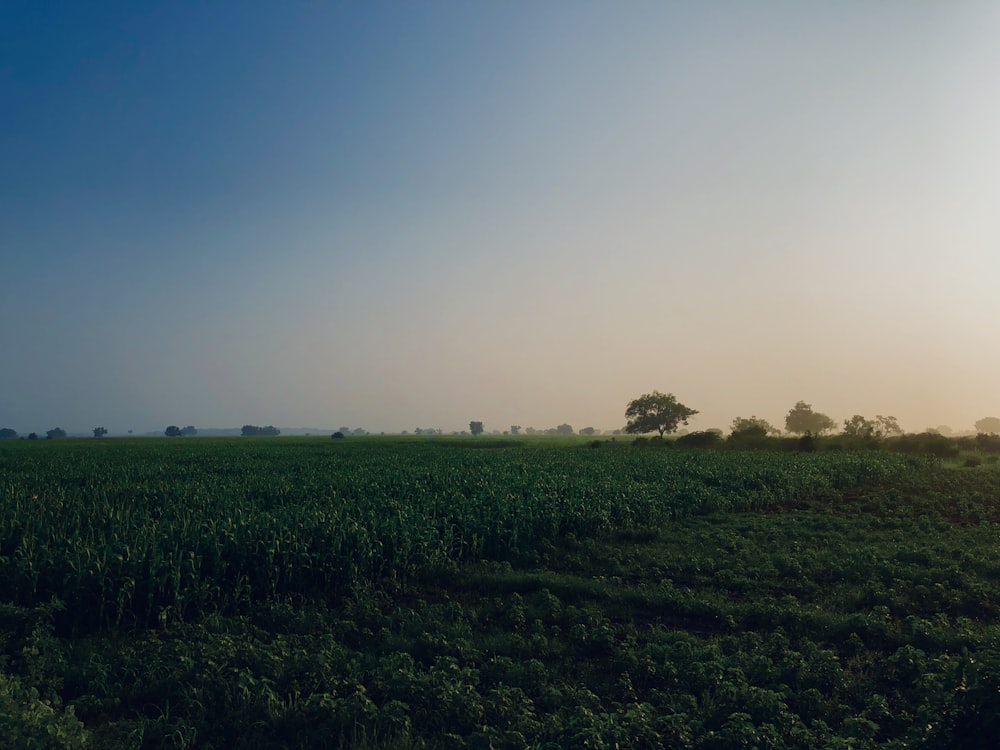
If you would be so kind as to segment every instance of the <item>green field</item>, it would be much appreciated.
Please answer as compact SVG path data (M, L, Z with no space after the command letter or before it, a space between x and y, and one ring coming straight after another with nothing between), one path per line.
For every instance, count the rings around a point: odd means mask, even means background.
M0 445L0 746L16 747L160 748L387 747L972 748L1000 736L1000 474L992 464L958 469L884 450L796 452L693 450L648 445L491 439L245 439L11 441Z

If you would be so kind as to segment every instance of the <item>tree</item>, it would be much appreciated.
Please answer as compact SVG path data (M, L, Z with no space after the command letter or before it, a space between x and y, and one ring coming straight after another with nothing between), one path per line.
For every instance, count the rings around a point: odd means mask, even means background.
M875 429L875 425L861 415L855 414L849 419L844 421L843 435L854 438L869 438L874 436Z
M844 422L844 436L856 438L873 438L880 439L889 435L902 433L897 420L892 416L877 415L874 420L869 420L860 415L856 414Z
M789 412L785 420L786 431L801 435L821 435L825 432L832 430L835 426L835 422L825 414L814 412L811 405L799 400Z
M666 432L675 432L679 424L687 425L689 418L699 413L678 402L673 394L664 394L654 390L651 394L645 394L629 403L625 412L627 420L625 431L630 434L641 434L657 431L661 439Z
M2 428L0 431L0 439L16 439L18 436L17 432L11 428Z
M582 428L579 432L580 435L585 436L592 436L596 434L597 430L593 427L589 427Z
M521 426L517 425L511 425L509 432L511 436L518 436L521 430Z
M108 430L104 427L97 427L93 429L93 436L96 438L102 438L107 434Z
M470 421L469 425L469 429L472 435L477 436L483 433L484 429L484 423L481 421Z
M875 433L878 438L890 435L900 435L904 432L899 425L898 420L893 416L889 416L877 415L874 421L875 425Z
M64 438L68 435L62 428L58 427L47 431L46 434L47 439L53 439Z
M189 425L181 428L181 436L193 436L197 435L197 429L193 425Z
M37 440L38 438L38 434L34 432L30 432L28 436L27 440Z
M731 436L735 438L744 437L764 437L770 435L778 435L780 431L764 419L752 416L749 418L738 417L733 420L731 427Z
M182 431L178 426L174 425L169 425L165 430L164 434L169 437L178 437L182 436Z
M252 425L244 425L241 429L241 436L276 436L280 434L280 430L270 425L263 427Z
M987 434L1000 434L1000 418L994 417L986 417L975 422L975 427L978 433Z

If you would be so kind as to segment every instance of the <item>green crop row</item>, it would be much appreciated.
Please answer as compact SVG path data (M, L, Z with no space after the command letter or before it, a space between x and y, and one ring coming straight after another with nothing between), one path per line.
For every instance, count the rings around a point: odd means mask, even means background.
M0 458L0 600L23 606L56 598L66 603L66 624L79 629L156 624L198 617L210 612L239 612L256 603L291 595L342 596L356 586L481 559L508 559L564 535L590 536L615 528L646 527L691 514L731 509L761 509L780 501L881 480L915 469L911 459L886 453L762 454L702 451L643 451L621 446L599 450L536 447L469 451L459 444L363 441L347 444L304 440L261 443L204 440L179 443L156 441L3 445Z

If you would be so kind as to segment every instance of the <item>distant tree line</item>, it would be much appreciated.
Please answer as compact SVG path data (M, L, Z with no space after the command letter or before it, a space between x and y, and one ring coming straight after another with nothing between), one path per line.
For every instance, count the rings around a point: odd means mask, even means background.
M281 433L279 429L271 425L266 426L244 425L241 430L241 435L245 437L258 436L277 436Z
M197 435L197 430L193 425L189 425L182 428L175 425L170 425L165 429L164 434L168 437L180 437L193 436Z
M640 435L655 433L661 438L666 434L675 432L698 412L680 403L673 395L653 391L629 402L625 414L627 422L624 428L604 431L605 435L635 434ZM840 437L858 443L873 443L889 437L903 436L903 431L895 417L880 415L870 418L857 414L843 421ZM812 439L832 434L838 424L827 415L817 411L806 401L798 401L786 415L784 425L786 434ZM781 436L782 431L761 417L736 417L732 422L729 439L745 442ZM540 429L511 425L507 431L492 430L495 435L595 436L602 432L594 427L584 427L577 434L571 425L564 423L552 428ZM994 443L988 438L1000 436L1000 418L991 416L975 421L976 433L980 436L979 447L991 449ZM678 439L682 444L712 445L723 438L722 430L706 430L682 435ZM273 426L243 425L241 436L278 436L281 430ZM199 433L193 425L182 427L170 424L163 433L169 437L195 436ZM35 440L39 435L33 432L21 437L12 427L0 428L0 440L22 439ZM954 433L946 424L928 428L919 435L945 437ZM361 436L369 433L362 428L340 427L332 437ZM486 433L484 421L474 420L469 422L469 433L451 433L477 436ZM59 426L45 432L46 439L67 438L67 432ZM414 435L443 435L440 428L415 428ZM97 439L109 434L106 427L95 427L92 434Z
M46 436L47 439L67 438L67 433L61 428L57 427L47 431ZM19 439L18 433L13 428L0 428L0 439ZM31 432L25 439L33 440L38 439L37 433ZM96 430L95 431L95 436L98 436Z

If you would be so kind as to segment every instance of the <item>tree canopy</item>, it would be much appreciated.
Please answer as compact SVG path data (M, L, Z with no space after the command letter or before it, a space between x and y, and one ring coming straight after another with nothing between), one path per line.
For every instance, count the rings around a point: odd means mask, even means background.
M280 434L280 430L272 425L264 426L264 427L253 425L244 425L241 429L241 436L277 436Z
M469 425L470 433L474 436L478 436L484 432L484 423L481 421L470 421Z
M826 415L812 410L812 406L804 401L798 401L786 416L785 425L787 431L793 433L801 435L809 434L814 435L820 435L835 428L835 421Z
M892 416L877 415L872 421L860 415L856 414L849 419L845 420L843 432L846 436L860 438L874 438L879 439L888 435L903 433L896 418Z
M764 437L770 435L777 435L781 432L766 420L754 416L748 418L738 417L733 420L731 427L731 436L735 438L744 437Z
M673 394L664 394L655 390L651 393L645 394L629 402L625 414L627 421L625 431L630 434L639 434L658 432L661 439L665 433L671 433L677 430L679 424L687 425L689 418L699 413L678 402Z
M994 417L986 417L975 422L975 427L977 432L985 434L1000 434L1000 418Z

